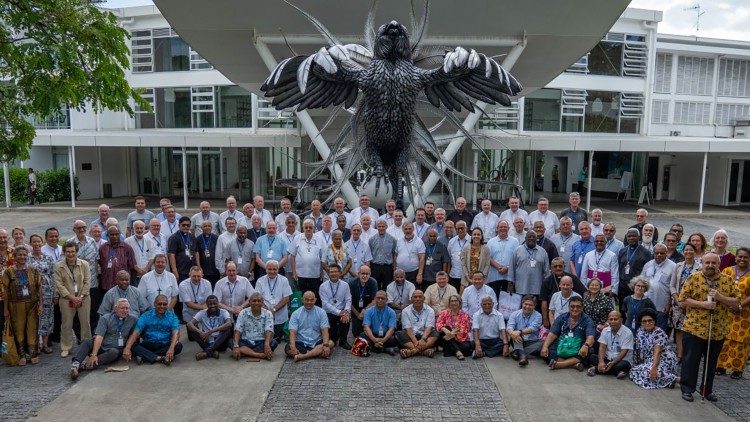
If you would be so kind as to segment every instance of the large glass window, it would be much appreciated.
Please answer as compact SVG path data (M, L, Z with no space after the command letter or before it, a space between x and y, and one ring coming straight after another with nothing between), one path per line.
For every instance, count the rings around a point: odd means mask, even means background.
M154 48L154 71L158 72L171 71L186 71L190 70L190 61L189 48L188 44L179 37L169 37L167 38L156 38L153 40Z
M216 99L218 115L218 127L235 128L241 127L247 128L252 126L252 96L250 92L238 86L222 86L216 88L217 95Z
M591 50L588 61L588 69L590 74L613 76L621 76L623 43L619 42L601 41Z
M536 91L525 97L524 110L524 129L530 131L560 131L560 101L561 91L558 89L548 89L544 88Z
M156 97L156 106L157 128L191 128L191 122L190 87L182 88L159 88L155 89Z
M613 133L617 133L617 125L619 114L619 93L607 91L588 91L587 104L585 115L585 132Z

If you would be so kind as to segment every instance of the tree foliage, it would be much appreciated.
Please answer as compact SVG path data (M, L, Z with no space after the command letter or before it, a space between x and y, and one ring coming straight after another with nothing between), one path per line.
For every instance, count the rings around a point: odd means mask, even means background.
M106 108L115 111L125 111L132 115L131 98L140 108L151 108L127 82L124 71L129 67L128 32L118 24L115 16L84 0L4 0L0 6L0 160L27 159L36 130L24 116L35 116L43 120L60 111L61 106L98 112Z

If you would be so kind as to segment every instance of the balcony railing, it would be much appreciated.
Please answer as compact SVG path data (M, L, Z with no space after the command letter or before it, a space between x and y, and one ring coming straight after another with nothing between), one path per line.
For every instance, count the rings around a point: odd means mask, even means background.
M27 120L31 122L36 129L71 129L70 120L70 112L69 108L65 107L45 120L42 120L32 116L27 117Z

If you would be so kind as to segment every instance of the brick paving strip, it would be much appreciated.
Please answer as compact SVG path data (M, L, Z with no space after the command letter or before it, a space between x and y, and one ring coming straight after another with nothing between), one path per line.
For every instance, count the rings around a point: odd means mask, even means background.
M353 356L338 347L330 361L319 359L297 363L287 360L267 398L257 421L365 420L372 421L417 420L511 421L510 416L483 361L468 359L462 362L454 358L444 358L439 353L433 359L417 357L406 360L386 355L375 355L366 358Z
M714 390L720 400L715 403L718 408L731 417L739 421L743 421L750 420L750 384L750 368L746 368L743 379L739 380L730 379L729 374L722 376L716 376L714 383Z

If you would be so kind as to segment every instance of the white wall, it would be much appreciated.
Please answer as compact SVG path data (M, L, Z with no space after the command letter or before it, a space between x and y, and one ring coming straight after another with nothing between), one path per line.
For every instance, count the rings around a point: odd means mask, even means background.
M683 202L698 202L700 198L700 185L702 172L703 154L676 154L670 161L672 170L669 195L668 199ZM729 161L729 157L714 155L709 155L707 169L704 203L716 205L724 205Z
M77 147L75 150L76 162L75 169L79 183L79 189L81 193L78 199L85 199L100 198L99 174L100 170L98 163L96 147ZM82 170L83 163L91 163L91 170Z

